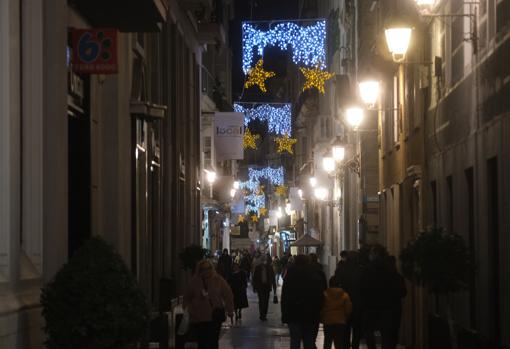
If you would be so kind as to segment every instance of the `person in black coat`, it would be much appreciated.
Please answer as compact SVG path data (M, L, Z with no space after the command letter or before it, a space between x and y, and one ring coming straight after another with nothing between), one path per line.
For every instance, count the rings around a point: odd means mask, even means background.
M234 302L235 316L236 320L241 319L242 315L241 313L242 309L248 307L248 301L246 289L247 289L247 278L246 274L240 267L237 263L233 263L233 271L228 281L232 291L234 298Z
M228 280L230 276L232 269L232 262L233 264L232 258L229 254L228 249L224 249L221 256L219 257L218 261L217 270L220 275L224 277L225 280Z
M372 332L375 330L379 330L381 334L381 339L382 349L395 349L397 344L400 324L401 308L401 304L402 298L406 296L406 290L405 283L401 275L397 272L394 257L388 256L383 248L377 246L372 249L370 256L370 262L363 272L360 282L360 295L362 299L364 311L364 326L367 331Z
M311 265L308 256L304 255L299 255L294 258L293 265L289 268L282 287L281 304L282 322L288 324L291 340L290 349L299 349L302 342L305 349L315 349L315 344L314 335L315 329L320 320L320 312L323 301L323 292L326 286L322 284L321 277L316 268Z
M272 266L271 259L265 256L261 256L261 263L257 265L254 271L253 278L253 285L254 291L258 294L259 304L259 317L261 321L267 321L267 316L269 301L269 296L272 288L275 294L276 292L276 281L273 268Z

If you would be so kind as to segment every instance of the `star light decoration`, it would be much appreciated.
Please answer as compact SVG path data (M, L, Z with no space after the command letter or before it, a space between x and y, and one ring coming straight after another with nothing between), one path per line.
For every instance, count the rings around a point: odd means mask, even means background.
M266 216L267 214L267 208L263 207L264 208L260 208L259 212L260 216Z
M244 113L245 117L244 122L245 127L248 127L250 122L254 120L259 120L268 123L268 128L269 132L281 135L286 134L291 134L291 103L279 104L274 104L270 103L266 104L261 104L233 103L234 111Z
M246 220L245 219L243 215L239 215L238 219L238 223L242 223Z
M263 93L267 92L265 84L265 80L272 77L276 75L274 72L269 71L265 71L263 67L263 61L261 58L257 63L255 67L250 69L247 75L247 79L244 85L245 88L249 88L252 86L258 86Z
M252 216L251 214L251 220L254 222L258 222L259 220L259 219L257 214L253 214Z
M325 81L331 78L334 74L320 69L319 65L312 69L300 67L300 71L302 72L306 79L305 83L302 90L304 91L315 87L320 92L323 94L325 93L324 87Z
M324 69L326 60L326 19L322 19L314 21L305 21L279 22L273 27L266 31L256 28L262 24L258 23L242 22L242 47L243 55L242 68L244 73L247 74L253 64L255 47L258 56L262 57L264 49L269 46L275 46L284 51L290 49L292 53L292 59L295 64L303 64L310 67L319 65ZM272 22L267 22L271 27Z
M275 192L277 195L282 197L286 195L286 191L287 191L285 186L281 185L282 186L277 186L275 190Z
M256 134L252 134L249 129L246 129L244 134L243 141L243 145L244 149L248 149L249 148L253 149L257 149L256 140L260 138L260 135Z
M297 139L293 138L290 138L288 134L286 134L282 137L276 137L275 140L278 146L277 151L279 153L286 151L290 154L293 154L293 145L297 143Z

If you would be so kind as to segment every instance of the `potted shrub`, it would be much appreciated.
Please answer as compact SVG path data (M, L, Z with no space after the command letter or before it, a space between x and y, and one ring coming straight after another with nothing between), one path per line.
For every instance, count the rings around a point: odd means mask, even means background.
M442 321L436 316L436 321L432 321L433 328L447 327L447 331L437 330L449 338L437 339L448 347L456 347L449 296L468 287L469 279L473 269L472 257L461 235L446 232L437 228L433 228L417 236L414 240L410 241L400 254L403 275L412 282L427 289L435 296L437 305L439 297L446 296L446 312L447 318L443 327L439 325Z
M48 349L62 349L66 348L81 349L123 349L136 348L138 344L144 337L148 319L148 308L146 300L135 279L113 247L100 238L94 237L87 241L63 267L56 275L54 279L42 289L41 302L43 309L42 313L46 323L44 330L47 335L46 345Z

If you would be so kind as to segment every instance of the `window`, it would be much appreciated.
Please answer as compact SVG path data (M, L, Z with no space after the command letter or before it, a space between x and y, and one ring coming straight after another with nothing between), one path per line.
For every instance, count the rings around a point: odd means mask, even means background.
M486 165L487 181L486 185L487 191L487 222L488 254L489 262L487 266L488 268L489 282L488 286L489 308L491 323L489 327L492 329L492 335L496 343L500 343L501 332L500 313L500 276L499 223L498 165L497 158L495 157L488 160Z
M436 181L432 181L430 184L431 194L432 213L432 217L433 227L436 228L438 227L438 217L437 196L437 186Z
M398 143L399 139L399 81L397 76L394 76L393 85L393 139L393 143Z
M465 170L465 181L467 197L467 203L466 212L468 223L468 238L470 254L476 257L476 251L475 247L476 243L475 236L475 224L474 220L475 210L474 203L475 205L474 196L474 185L473 168L471 167ZM470 315L470 322L471 328L476 329L477 327L477 318L476 275L474 269L471 273L469 283L469 293Z
M447 210L447 224L446 228L448 232L453 232L454 227L453 222L454 222L453 201L453 182L452 177L451 175L446 177L446 196L447 200L446 204Z

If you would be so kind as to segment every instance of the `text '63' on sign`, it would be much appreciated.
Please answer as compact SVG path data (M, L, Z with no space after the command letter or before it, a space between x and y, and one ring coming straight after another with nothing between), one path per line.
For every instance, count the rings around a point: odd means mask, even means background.
M73 29L73 59L72 63L73 67L73 71L79 74L113 74L117 73L117 30L109 28L92 28L90 29Z

